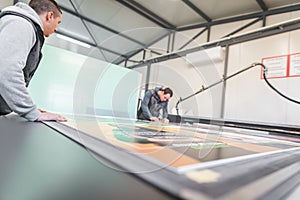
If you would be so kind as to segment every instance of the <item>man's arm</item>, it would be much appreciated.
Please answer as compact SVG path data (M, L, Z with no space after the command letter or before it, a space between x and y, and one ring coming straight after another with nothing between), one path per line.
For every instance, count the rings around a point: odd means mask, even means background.
M152 116L149 110L148 106L152 96L152 93L149 89L145 94L145 95L141 103L141 106L143 114L146 118L150 120L150 119Z
M163 123L169 123L169 121L167 117L168 117L168 102L166 102L163 107Z
M1 43L0 48L0 93L3 98L6 102L10 108L12 110L23 117L27 118L28 120L33 121L37 119L41 114L37 109L32 100L26 87L23 73L22 69L24 68L27 58L27 56L35 42L35 34L32 26L27 20L23 19L15 20L11 17L13 19L5 21L5 27L2 27L0 38ZM18 31L15 31L17 27Z
M17 17L18 20L14 19L15 15L14 17L8 17L5 21L5 27L2 27L0 34L0 93L3 98L8 105L10 109L18 114L23 117L31 121L46 121L50 120L61 121L66 121L65 118L57 114L46 112L47 111L42 112L38 110L36 106L33 102L26 87L23 73L23 69L25 66L28 54L35 42L36 38L34 30L31 24L27 20ZM17 27L18 31L15 31Z
M163 118L167 118L168 116L168 102L166 102L163 106Z

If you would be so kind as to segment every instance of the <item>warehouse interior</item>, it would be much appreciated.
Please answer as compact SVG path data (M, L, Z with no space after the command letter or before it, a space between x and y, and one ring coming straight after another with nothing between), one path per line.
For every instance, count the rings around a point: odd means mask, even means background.
M46 39L43 49L43 59L28 88L32 98L38 107L61 114L68 118L68 122L29 122L16 115L0 117L3 133L0 139L0 159L5 163L0 169L0 199L97 199L234 199L297 199L300 192L299 172L300 98L297 86L300 82L300 2L296 0L245 0L241 1L227 0L222 1L172 0L56 0L63 13L62 23L58 27L58 31ZM171 87L174 93L168 105L170 125L136 121L136 114L147 91L156 87ZM19 2L28 3L30 0L1 0L0 10Z

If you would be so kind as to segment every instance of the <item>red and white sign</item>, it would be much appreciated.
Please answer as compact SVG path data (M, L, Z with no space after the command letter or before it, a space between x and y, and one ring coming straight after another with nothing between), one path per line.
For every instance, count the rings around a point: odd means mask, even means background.
M294 54L290 54L286 55L263 58L262 59L262 63L266 66L267 70L266 72L266 76L268 79L273 78L284 78L291 77L300 76L300 53L296 53ZM263 77L263 67L261 70L261 80Z
M298 54L291 54L290 57L290 63L289 68L290 68L289 72L289 76L300 76L300 53L296 53Z

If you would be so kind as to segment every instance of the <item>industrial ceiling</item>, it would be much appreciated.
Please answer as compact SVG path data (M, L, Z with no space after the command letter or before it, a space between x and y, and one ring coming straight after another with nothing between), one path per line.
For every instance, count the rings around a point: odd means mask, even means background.
M294 11L300 10L300 4L299 0L244 0L240 1L232 0L208 0L204 1L196 0L56 0L62 9L63 13L63 22L59 27L58 34L47 39L47 43L66 49L114 63L119 64L127 60L135 62L132 57L148 48L152 45L161 40L167 38L172 34L195 29L200 29L198 35L206 31L209 31L211 27L216 25L244 20L255 20L252 22L262 21L264 26L267 16ZM58 35L67 36L90 45L91 48L83 47L66 41L58 37ZM2 0L0 3L0 8L13 4L21 0ZM160 52L152 51L156 54L163 54ZM233 34L239 30L227 34ZM28 0L22 0L24 2L28 2Z

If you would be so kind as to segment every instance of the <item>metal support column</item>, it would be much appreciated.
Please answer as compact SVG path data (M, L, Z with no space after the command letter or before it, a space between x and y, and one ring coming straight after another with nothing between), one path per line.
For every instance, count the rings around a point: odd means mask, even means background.
M223 119L224 117L225 104L226 96L226 80L228 69L229 53L230 45L226 45L225 54L224 71L224 75L223 73L224 80L222 90L222 94L221 107L220 118Z

